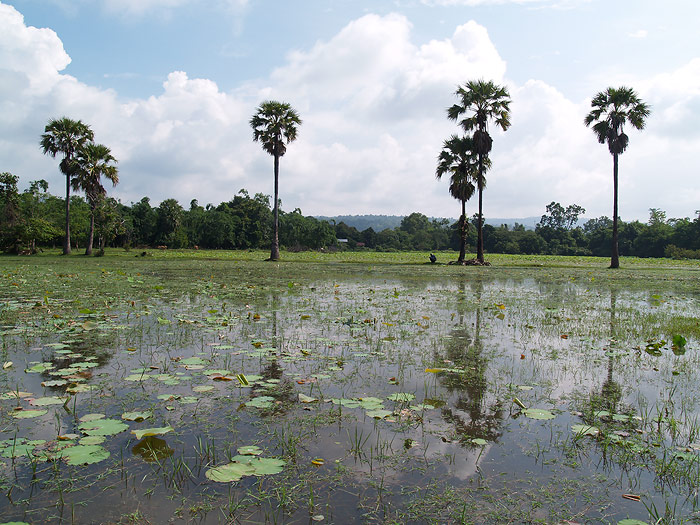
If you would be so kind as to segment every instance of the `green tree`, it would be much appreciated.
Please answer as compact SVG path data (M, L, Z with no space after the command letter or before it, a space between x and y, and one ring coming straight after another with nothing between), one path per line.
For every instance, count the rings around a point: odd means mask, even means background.
M468 82L463 86L458 87L456 94L460 101L447 109L448 118L457 122L466 133L473 132L472 137L474 149L478 156L478 177L477 182L479 206L478 218L477 259L480 263L484 263L483 234L483 190L485 186L485 173L486 165L493 141L488 131L489 120L493 122L504 131L510 127L510 97L506 88L495 84L491 81L478 80Z
M118 171L114 164L118 161L112 156L110 148L102 144L88 143L79 149L78 153L73 162L72 170L73 174L72 185L73 189L77 191L82 190L90 207L90 223L85 255L92 255L96 209L107 193L102 183L102 176L112 182L113 186L119 182Z
M135 245L150 245L155 239L158 216L157 212L151 207L149 197L143 197L139 202L132 204L130 211L133 227L133 240Z
M292 108L290 104L276 101L264 101L250 120L250 124L253 129L253 140L262 144L263 150L274 157L274 192L273 233L270 260L276 260L280 259L279 248L279 182L279 159L286 153L287 145L297 138L297 128L302 122L297 112Z
M618 227L618 157L626 150L629 140L628 136L624 133L624 125L628 123L636 129L640 130L644 128L646 119L650 113L650 107L641 101L633 89L625 87L615 88L609 87L606 91L600 92L594 96L591 102L592 109L584 120L585 125L592 128L600 144L607 143L609 151L613 157L613 210L612 251L610 268L619 268Z
M65 236L63 250L63 255L71 254L70 223L70 195L72 170L74 157L83 146L94 138L94 134L88 125L79 120L75 121L66 117L61 118L49 120L41 137L40 145L44 153L54 157L58 154L62 154L63 158L59 165L60 170L66 177L65 224Z
M443 143L443 148L438 157L438 164L436 170L436 177L440 180L444 174L450 174L450 184L449 189L451 196L461 202L461 213L459 221L460 239L460 248L457 262L461 263L465 260L468 228L468 222L466 216L466 203L473 195L475 191L474 182L479 178L478 161L474 152L473 141L468 137L459 137L454 135Z
M186 235L182 236L185 232L181 230L183 219L184 211L182 207L176 199L171 198L163 200L156 210L156 240L157 244L176 248L180 248L187 244Z

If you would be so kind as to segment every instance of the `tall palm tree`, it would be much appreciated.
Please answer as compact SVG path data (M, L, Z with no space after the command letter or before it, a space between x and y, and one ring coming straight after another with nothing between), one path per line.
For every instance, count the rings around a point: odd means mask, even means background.
M274 202L273 225L273 238L272 242L270 260L274 261L280 259L279 248L279 225L278 194L279 160L286 152L286 146L297 138L297 128L302 122L300 117L290 104L276 101L265 101L258 107L256 112L250 120L250 124L253 129L253 141L261 143L264 150L274 157Z
M438 157L438 164L436 170L436 177L439 181L444 174L450 174L450 193L453 197L461 202L461 213L459 221L460 235L460 251L457 262L463 264L466 254L466 242L468 223L466 217L466 203L473 195L475 191L474 182L478 179L477 161L474 154L472 140L468 137L459 137L453 134L448 140L444 141L443 148Z
M624 152L628 145L629 139L622 129L626 123L641 131L645 125L645 119L650 115L650 107L641 101L633 89L625 87L615 88L609 87L608 89L595 95L591 102L592 109L584 120L585 126L591 126L600 144L607 143L609 151L613 156L613 228L612 251L610 268L619 268L618 231L618 156Z
M73 162L73 171L72 188L77 191L81 190L85 192L86 198L90 207L90 226L88 240L85 255L92 255L95 219L95 211L101 199L107 193L100 180L103 176L112 182L113 186L119 182L117 167L112 164L118 161L112 156L110 148L101 144L89 143L80 148Z
M506 88L498 85L491 81L478 80L468 82L463 86L459 86L455 93L460 99L459 103L452 105L447 111L449 119L458 122L465 132L473 132L472 138L475 150L478 156L478 168L479 176L477 184L479 198L477 256L478 263L484 263L483 244L483 208L482 197L485 181L484 173L487 159L492 147L492 139L488 131L489 120L493 122L504 131L510 127L510 97Z
M59 165L61 172L66 176L65 227L65 236L63 250L63 255L71 254L70 227L70 203L71 173L73 160L79 149L88 142L93 140L94 136L93 132L88 125L79 120L76 121L63 116L61 119L50 119L41 137L40 144L44 154L48 154L55 158L58 153L62 154L63 158Z

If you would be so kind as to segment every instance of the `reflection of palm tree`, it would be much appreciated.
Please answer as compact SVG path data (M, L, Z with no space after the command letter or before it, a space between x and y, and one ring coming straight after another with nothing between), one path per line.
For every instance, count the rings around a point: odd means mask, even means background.
M615 412L617 406L622 396L622 390L620 384L613 380L613 355L608 355L608 368L606 380L603 383L600 395L601 399L601 403L605 409L611 412ZM617 290L611 287L610 292L610 340L614 341L616 332L616 306Z
M275 353L267 356L268 360L260 372L263 380L276 380L273 388L267 388L261 395L269 395L279 402L274 405L272 409L264 411L266 413L274 413L276 414L285 413L292 409L297 400L297 394L291 381L284 377L284 369L280 364L279 359L281 352L279 345L282 338L278 338L278 324L277 320L279 296L274 292L271 296L272 324L272 344L276 350Z
M484 354L483 342L480 337L481 311L477 306L473 337L463 323L465 308L464 281L460 281L458 285L460 290L457 306L460 318L459 325L454 329L448 342L445 347L445 357L435 356L451 361L456 367L465 371L461 373L441 373L438 378L442 385L451 393L457 393L457 400L453 409L447 406L442 409L442 416L448 423L452 424L465 441L474 438L481 438L494 441L500 434L500 425L502 417L501 406L497 403L490 407L486 407L486 396L489 384L486 375L490 358ZM475 293L479 304L483 288L481 281L474 281ZM467 413L468 419L462 416L459 412Z

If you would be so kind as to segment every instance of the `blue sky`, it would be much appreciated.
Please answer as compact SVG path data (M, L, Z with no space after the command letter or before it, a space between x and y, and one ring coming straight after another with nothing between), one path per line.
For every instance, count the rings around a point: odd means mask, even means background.
M48 118L66 115L92 125L98 141L110 146L119 161L121 183L110 192L127 204L148 195L154 204L174 196L185 208L194 197L202 204L228 201L240 189L272 193L272 161L252 139L248 121L259 102L269 98L290 102L304 119L298 138L282 160L280 188L284 209L301 208L305 214L404 214L417 211L434 216L457 216L460 205L448 196L447 182L434 180L435 161L443 140L459 130L444 117L458 83L485 77L508 87L512 97L512 126L506 133L494 132L493 167L484 196L487 217L541 216L550 201L582 204L590 217L612 214L612 158L582 123L593 95L609 86L629 85L653 108L644 132L630 131L630 145L620 164L620 211L623 219L647 219L649 208L662 208L671 217L693 216L700 200L695 157L700 147L700 40L696 36L700 3L690 1L590 0L306 0L302 2L239 0L0 0L0 169L19 175L23 186L40 177L49 181L52 193L61 195L63 186L56 161L42 155L36 143Z

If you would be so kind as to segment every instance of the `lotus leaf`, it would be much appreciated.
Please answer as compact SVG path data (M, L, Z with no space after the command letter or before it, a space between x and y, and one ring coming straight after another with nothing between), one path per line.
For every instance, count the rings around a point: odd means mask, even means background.
M139 422L149 418L153 415L149 410L145 412L127 412L122 414L121 417L123 420L134 421Z
M45 415L48 411L44 409L39 410L28 410L14 411L12 414L13 417L17 419L26 419L38 417Z
M367 410L366 415L372 418L379 419L383 419L393 414L393 412L389 410L381 409L377 409L373 410Z
M542 420L547 420L554 419L555 415L551 412L547 410L543 409L531 408L523 410L523 414L528 417L533 419Z
M144 429L134 430L130 432L135 435L137 439L141 440L145 437L160 435L165 434L175 430L170 426L165 427L149 428Z
M105 460L111 455L104 447L95 444L81 445L64 448L60 453L69 465L83 465L96 463Z
M572 431L577 434L582 435L596 436L601 432L597 427L588 425L578 424L576 425L572 425Z
M129 429L128 425L119 420L111 419L98 419L100 420L86 421L79 425L80 430L89 435L97 435L102 436L115 435Z
M207 470L205 476L209 479L216 482L232 482L239 481L244 476L254 475L256 469L250 465L233 462L228 464Z
M34 406L62 405L66 402L68 398L60 398L56 396L50 396L48 397L43 397L35 399L30 401L30 404Z
M254 398L249 401L245 402L245 406L250 406L258 408L270 408L273 404L275 398L268 396L260 396L255 398Z

